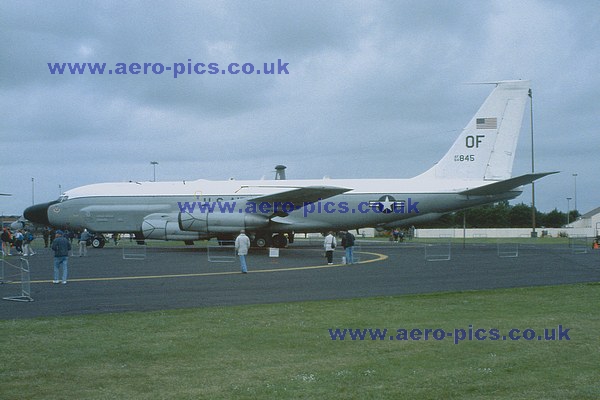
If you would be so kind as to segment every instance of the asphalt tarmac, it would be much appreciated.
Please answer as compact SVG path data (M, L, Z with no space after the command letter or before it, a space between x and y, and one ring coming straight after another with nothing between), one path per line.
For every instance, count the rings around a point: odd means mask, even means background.
M136 311L163 310L197 307L340 299L425 293L550 285L600 281L600 252L590 250L583 254L576 254L566 246L538 245L533 244L503 245L499 257L497 244L478 245L446 244L430 246L408 243L362 242L354 249L361 262L351 265L341 265L342 249L336 249L333 266L327 265L320 242L297 242L279 251L279 257L271 257L268 249L252 250L248 258L249 274L242 274L232 249L185 247L144 247L123 248L110 245L102 249L89 249L87 257L69 257L69 282L65 285L52 283L53 255L48 249L40 249L36 255L29 257L31 302L0 301L0 320L10 319ZM0 285L0 298L21 295L20 272L9 264L19 265L19 256L5 258L4 283Z

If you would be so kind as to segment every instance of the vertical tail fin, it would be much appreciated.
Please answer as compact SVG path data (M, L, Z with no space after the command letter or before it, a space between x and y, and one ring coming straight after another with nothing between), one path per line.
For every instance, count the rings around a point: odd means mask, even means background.
M516 146L521 127L529 90L530 81L500 81L468 124L461 133L446 155L434 166L423 174L437 178L450 178L472 180L503 180L511 177Z

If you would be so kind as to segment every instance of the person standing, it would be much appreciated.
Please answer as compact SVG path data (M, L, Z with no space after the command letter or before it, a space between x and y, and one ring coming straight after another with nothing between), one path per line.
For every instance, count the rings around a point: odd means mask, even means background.
M328 265L332 265L333 263L333 252L337 244L335 237L334 237L332 232L331 231L327 233L329 234L325 237L324 246Z
M51 235L51 230L48 226L44 227L43 232L44 247L47 248L48 248Z
M68 256L71 249L71 245L68 239L64 237L62 231L58 230L54 239L51 245L51 249L55 252L54 259L54 278L53 283L58 285L59 281L59 277L60 267L63 266L62 275L62 284L67 284L68 266Z
M246 274L247 272L246 256L250 247L250 239L245 234L245 230L241 230L238 236L235 241L235 250L240 258L241 268L241 272Z
M0 236L2 244L2 255L5 256L11 256L10 251L13 240L10 230L6 227L4 227L3 230L2 234Z
M84 231L80 234L79 239L79 257L86 256L87 256L87 242L91 237L91 236L87 230L88 229L84 229Z
M342 232L343 236L342 237L342 246L345 250L346 265L347 264L354 264L353 255L353 249L355 241L355 237L354 236L351 232L347 231L348 232Z
M22 232L19 228L14 235L13 238L13 242L18 255L23 255L23 247L22 249L24 237Z
M24 237L23 246L24 256L31 256L36 254L31 247L31 243L34 239L33 235L29 230L25 230Z

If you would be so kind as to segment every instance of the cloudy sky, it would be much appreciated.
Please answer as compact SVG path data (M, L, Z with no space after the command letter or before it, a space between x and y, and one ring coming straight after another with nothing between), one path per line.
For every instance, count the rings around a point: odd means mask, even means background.
M13 195L0 198L0 214L21 214L25 206L58 198L59 192L89 183L153 179L152 161L157 161L156 180L228 179L272 178L275 164L286 164L288 178L409 178L427 169L442 157L492 88L463 83L512 79L530 79L534 93L535 171L562 171L536 183L536 204L541 211L567 210L567 197L574 197L576 178L578 210L585 212L599 206L600 128L600 5L597 0L564 2L556 0L480 1L225 1L8 1L0 3L0 149L0 192ZM129 74L51 74L47 63L107 63L106 69L116 69L117 63L185 64L218 63L221 69L232 63L288 65L278 74L183 74L174 79L174 72ZM529 110L527 109L513 174L531 172ZM531 203L530 187L515 202Z

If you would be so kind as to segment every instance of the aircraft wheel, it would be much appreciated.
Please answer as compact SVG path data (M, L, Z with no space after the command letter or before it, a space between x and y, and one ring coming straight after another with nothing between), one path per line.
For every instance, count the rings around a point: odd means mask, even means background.
M275 234L277 235L273 236L273 243L274 247L280 248L284 248L287 246L288 242L288 240L286 236L282 234Z
M260 248L263 248L267 246L267 242L266 238L262 237L258 237L255 242L256 246Z
M92 239L92 243L91 244L93 248L103 248L105 244L105 242L104 238L97 236Z

